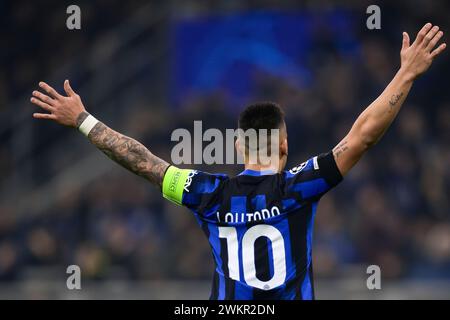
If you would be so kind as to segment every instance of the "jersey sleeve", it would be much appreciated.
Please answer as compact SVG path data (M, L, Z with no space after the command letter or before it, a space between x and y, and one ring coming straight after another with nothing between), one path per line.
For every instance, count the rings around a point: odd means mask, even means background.
M286 172L287 188L291 191L299 193L303 199L318 199L328 191L337 185L343 178L336 164L332 151L318 155L308 160Z
M179 205L182 205L198 213L201 213L213 199L219 187L220 183L225 177L225 175L216 175L189 169L181 169L171 165L166 171L163 181L162 189L163 197Z

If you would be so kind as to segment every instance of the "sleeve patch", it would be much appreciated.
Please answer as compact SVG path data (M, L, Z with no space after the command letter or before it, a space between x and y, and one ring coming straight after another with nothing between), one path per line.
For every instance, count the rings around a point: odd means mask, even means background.
M295 175L302 171L308 164L308 161L306 161L297 166L289 170L289 172L293 175Z

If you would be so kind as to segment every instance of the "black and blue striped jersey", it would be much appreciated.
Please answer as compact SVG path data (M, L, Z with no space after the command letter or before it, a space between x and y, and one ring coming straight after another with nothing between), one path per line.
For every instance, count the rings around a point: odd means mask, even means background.
M321 196L341 181L342 177L336 165L332 152L311 158L290 170L279 172L245 170L234 178L223 174L213 174L192 170L181 169L171 166L166 172L163 183L163 194L167 198L190 209L194 214L209 242L215 262L215 269L210 299L314 299L312 256L312 244L313 222L318 202Z

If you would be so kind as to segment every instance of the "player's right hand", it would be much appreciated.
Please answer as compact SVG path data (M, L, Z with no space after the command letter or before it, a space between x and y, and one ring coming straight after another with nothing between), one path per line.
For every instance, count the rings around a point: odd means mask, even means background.
M39 82L39 87L47 93L45 94L36 90L32 93L33 97L29 100L49 113L34 113L33 117L37 119L47 119L55 121L60 124L72 127L77 127L77 120L80 114L86 110L81 100L80 96L73 91L68 80L65 80L64 85L64 89L67 95L67 96L60 95L56 90L44 82Z

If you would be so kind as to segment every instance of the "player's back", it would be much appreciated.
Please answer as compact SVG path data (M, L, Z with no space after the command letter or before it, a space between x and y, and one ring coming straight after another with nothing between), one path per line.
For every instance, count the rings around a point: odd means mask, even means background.
M322 195L342 179L334 161L332 154L328 154L313 158L290 170L279 173L247 170L235 177L193 171L185 172L176 179L183 183L183 191L178 200L192 210L209 241L215 261L215 269L211 299L313 299L312 258L311 252L312 228L317 202ZM165 186L169 188L169 179Z

